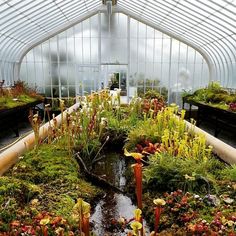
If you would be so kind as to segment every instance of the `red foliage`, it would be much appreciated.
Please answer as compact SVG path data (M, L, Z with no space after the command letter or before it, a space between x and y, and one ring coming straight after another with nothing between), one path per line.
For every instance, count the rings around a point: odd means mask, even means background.
M161 145L158 143L156 143L154 144L147 140L146 140L141 144L137 144L136 147L137 151L143 154L144 154L148 155L153 154L157 152L161 152Z

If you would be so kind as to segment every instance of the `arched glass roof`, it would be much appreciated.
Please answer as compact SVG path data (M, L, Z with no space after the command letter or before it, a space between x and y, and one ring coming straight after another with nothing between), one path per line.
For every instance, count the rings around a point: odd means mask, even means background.
M197 49L205 58L208 63L212 80L221 80L226 86L236 73L236 0L135 0L117 0L112 12L121 12L149 25ZM3 79L10 76L16 79L19 72L19 66L23 57L31 48L67 28L95 14L100 11L106 11L105 1L99 0L0 0L0 61L1 75Z

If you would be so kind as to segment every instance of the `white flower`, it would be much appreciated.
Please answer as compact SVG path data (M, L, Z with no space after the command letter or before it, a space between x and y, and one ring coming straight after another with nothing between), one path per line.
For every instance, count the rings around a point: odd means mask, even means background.
M104 117L101 118L101 123L99 123L103 126L107 126L108 123L108 119Z
M115 90L117 93L117 95L119 95L121 91L121 89L116 88Z

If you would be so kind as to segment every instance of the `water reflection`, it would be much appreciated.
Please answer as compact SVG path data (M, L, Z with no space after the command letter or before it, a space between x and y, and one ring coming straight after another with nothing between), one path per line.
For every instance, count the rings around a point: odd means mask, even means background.
M121 217L123 217L129 220L129 219L133 218L133 212L137 207L132 202L130 198L122 194L118 194L111 191L108 191L104 197L98 203L94 210L94 212L91 217L91 221L94 226L93 232L98 236L103 235L123 236L127 235L127 232L115 232L115 228L112 228L112 224L113 220L117 220ZM104 159L96 165L93 172L101 176L119 188L123 189L126 183L126 180L124 175L126 167L126 164L124 159L116 153L111 153L108 155L106 155L105 159ZM114 230L112 233L109 231ZM148 234L148 229L146 229L146 230Z

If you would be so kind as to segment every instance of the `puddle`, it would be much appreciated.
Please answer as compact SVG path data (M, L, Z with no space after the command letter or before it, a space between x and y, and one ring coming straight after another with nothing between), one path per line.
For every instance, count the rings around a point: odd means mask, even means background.
M112 191L108 191L104 197L97 204L91 217L91 221L93 225L93 232L98 236L110 235L115 236L126 236L128 232L122 232L117 230L115 224L113 224L113 219L118 220L121 216L128 220L133 219L133 211L138 207L132 203L131 199L123 194L119 194ZM93 171L96 174L102 177L120 189L124 189L126 182L124 174L127 167L124 158L120 157L120 155L116 153L109 153L101 162L97 163ZM150 233L146 226L146 222L144 220L144 225L146 233Z

